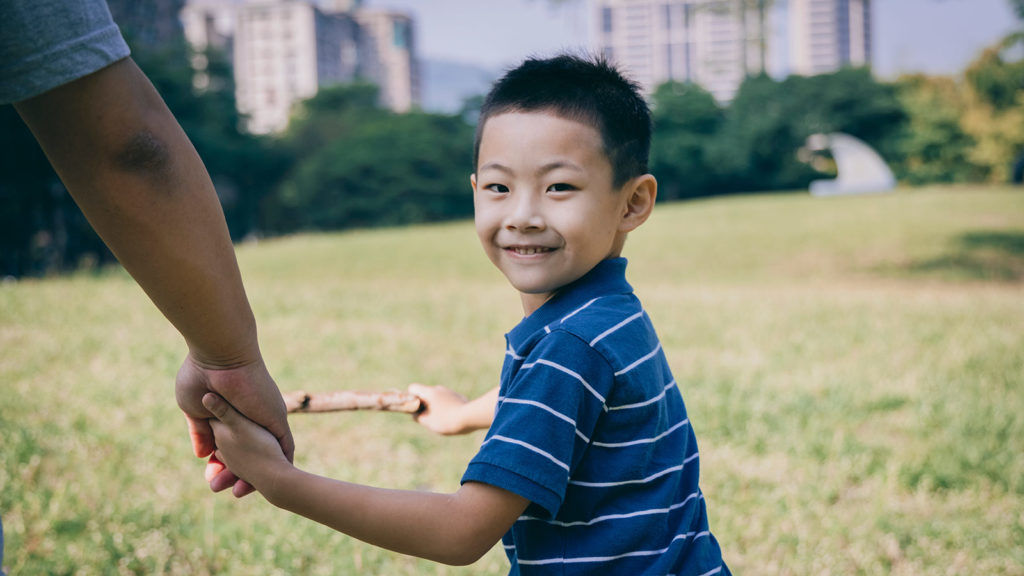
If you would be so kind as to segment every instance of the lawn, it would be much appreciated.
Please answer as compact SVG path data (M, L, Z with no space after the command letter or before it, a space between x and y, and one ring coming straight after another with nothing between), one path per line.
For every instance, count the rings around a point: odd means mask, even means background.
M873 196L820 199L801 194L739 196L657 206L655 216L627 242L631 281L655 322L698 435L711 524L734 573L756 575L994 574L1024 576L1024 190L1001 187L937 187ZM379 550L272 507L256 495L240 500L208 492L174 402L172 384L184 343L124 272L115 271L0 284L0 506L7 541L3 568L14 576L45 574L505 574L508 564L498 547L470 568L445 567ZM450 386L472 396L496 385L505 332L522 316L517 297L483 256L469 221L442 225L289 237L240 246L237 251L268 364L283 390L395 389L414 381ZM291 418L301 467L332 477L394 488L452 491L483 435L438 438L400 414L303 414Z

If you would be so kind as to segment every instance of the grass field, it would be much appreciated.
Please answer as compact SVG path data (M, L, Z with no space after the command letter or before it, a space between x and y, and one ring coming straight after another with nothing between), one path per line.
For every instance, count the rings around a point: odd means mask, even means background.
M734 573L748 575L1024 575L1024 190L964 187L902 190L883 196L817 199L801 194L747 196L665 205L627 243L631 280L655 322L697 431L711 523ZM208 492L173 400L172 379L185 349L182 341L123 271L0 285L0 509L7 541L3 567L13 576L48 574L382 574L505 574L508 565L499 548L468 569L445 567L381 551L275 509L256 495L239 501ZM239 247L239 257L268 364L283 390L393 389L413 381L448 385L472 396L496 385L505 332L520 319L519 299L482 255L469 222L433 226L292 237ZM402 415L362 413L294 416L298 463L309 470L347 480L397 488L452 491L482 436L435 437Z

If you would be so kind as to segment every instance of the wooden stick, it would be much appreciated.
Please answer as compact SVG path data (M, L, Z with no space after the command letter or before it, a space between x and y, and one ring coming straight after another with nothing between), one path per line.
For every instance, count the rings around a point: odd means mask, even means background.
M353 410L376 410L413 414L421 410L421 402L418 397L408 393L395 391L383 392L346 391L311 393L299 391L283 394L288 413L300 413L323 412Z

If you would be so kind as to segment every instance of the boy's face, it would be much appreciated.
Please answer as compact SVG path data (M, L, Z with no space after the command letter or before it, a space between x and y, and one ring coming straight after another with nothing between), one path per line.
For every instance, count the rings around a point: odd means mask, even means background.
M613 188L613 169L605 154L600 133L594 127L545 112L511 112L490 117L484 126L479 149L477 173L472 176L476 229L486 254L521 294L525 313L529 315L561 288L583 276L602 260L619 255L629 227L623 224L627 211L629 183L619 189Z

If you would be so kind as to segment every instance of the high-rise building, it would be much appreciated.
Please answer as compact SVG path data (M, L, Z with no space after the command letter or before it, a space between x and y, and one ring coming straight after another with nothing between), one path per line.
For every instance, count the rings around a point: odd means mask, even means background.
M795 74L808 75L832 72L846 66L860 66L871 65L871 33L870 0L788 0L790 55L790 71Z
M595 0L595 32L598 48L605 56L618 64L649 92L665 81L694 82L700 84L720 101L729 101L746 75L760 73L770 59L768 55L772 48L769 35L765 33L767 22L763 9L759 10L757 4L740 0Z
M413 21L407 14L391 11L361 10L354 13L356 20L363 31L360 52L363 65L361 72L364 77L379 87L382 104L395 111L407 111L420 100L420 80L418 64L413 49L415 45L415 30Z
M341 14L326 14L308 2L272 2L268 3L249 3L241 6L236 13L236 26L234 36L234 64L237 104L240 112L248 116L248 130L257 133L276 132L287 126L294 102L314 96L320 87L352 80L357 75L355 22L349 17Z
M406 111L419 102L419 82L412 20L404 13L363 11L358 0L191 0L180 13L187 40L200 52L193 60L197 88L205 83L203 50L211 46L229 54L233 62L237 104L240 112L247 116L247 128L254 133L276 132L286 128L294 103L316 94L320 87L360 79L379 85L381 104L397 111Z
M599 50L619 64L649 91L665 81L690 81L700 84L722 102L729 102L745 77L762 72L775 76L791 73L809 75L833 72L842 67L871 65L871 31L870 0L788 0L784 2L760 0L591 0L596 12L594 37ZM788 40L775 31L775 20L784 9Z

